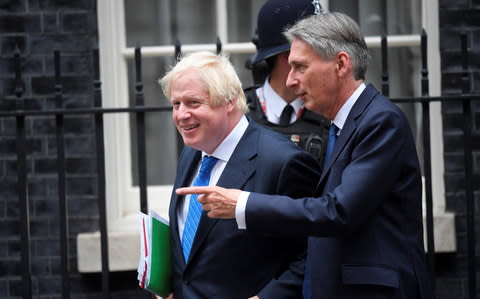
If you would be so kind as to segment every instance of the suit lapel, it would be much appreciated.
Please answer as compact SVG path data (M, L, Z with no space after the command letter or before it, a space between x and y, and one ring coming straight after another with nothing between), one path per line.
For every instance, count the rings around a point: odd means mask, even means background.
M255 172L255 159L257 152L258 131L255 127L255 125L250 122L248 127L234 151L220 177L216 185L228 188L233 188L242 189L250 177L252 177ZM213 227L220 220L209 218L205 212L202 212L202 214L192 247L190 254L189 260L193 258Z
M329 170L335 162L345 146L357 128L356 121L361 115L365 109L370 103L374 97L379 93L370 83L362 93L352 108L339 135L334 147L330 158L324 169L320 180L318 185L321 185L323 181L327 176Z

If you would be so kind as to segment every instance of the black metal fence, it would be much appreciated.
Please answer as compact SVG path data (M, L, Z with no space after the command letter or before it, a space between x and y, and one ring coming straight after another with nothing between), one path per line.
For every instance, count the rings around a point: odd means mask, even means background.
M121 108L102 108L101 84L99 70L99 54L98 49L93 50L94 76L93 86L94 107L88 108L62 109L62 89L60 69L60 52L54 51L56 109L35 111L24 109L22 95L21 58L18 50L14 55L14 62L16 78L15 94L17 99L15 111L0 111L0 118L16 118L16 141L18 182L17 188L20 212L21 263L23 287L23 298L32 298L32 284L28 189L26 144L27 140L25 127L26 117L47 116L55 117L56 131L58 190L60 229L61 274L62 280L62 298L70 298L70 275L68 238L69 234L65 180L64 119L66 115L93 115L95 126L98 202L100 222L102 269L102 282L103 298L110 298L109 280L108 235L106 216L105 179L105 159L103 122L105 114L116 113L130 113L136 115L137 145L139 172L140 204L142 212L148 212L147 201L145 130L145 112L170 112L171 107L162 106L144 107L141 62L141 49L137 46L135 50L136 81L135 88L136 106ZM396 98L391 100L400 103L421 103L422 113L424 174L425 178L426 202L427 259L433 286L435 281L435 248L434 239L430 142L430 129L429 104L433 102L463 102L464 136L465 192L467 217L468 287L468 298L475 299L476 286L473 183L472 166L472 137L471 126L472 122L471 101L480 99L479 95L470 95L467 71L468 65L466 34L461 34L462 60L463 71L462 80L462 95L429 97L427 59L426 34L423 30L421 37L422 66L421 73L421 97ZM382 91L387 97L389 93L389 84L387 60L387 38L383 35L381 44L382 50ZM181 46L178 41L175 45L175 58L180 58ZM221 42L217 38L217 52L221 52Z

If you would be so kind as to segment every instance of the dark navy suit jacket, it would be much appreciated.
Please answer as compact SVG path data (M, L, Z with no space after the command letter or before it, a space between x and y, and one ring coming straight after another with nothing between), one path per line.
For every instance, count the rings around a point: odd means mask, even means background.
M422 190L421 175L415 145L407 119L398 107L380 94L372 85L368 85L352 108L338 137L330 159L323 172L314 197L294 201L284 197L274 197L251 193L245 210L248 231L280 235L300 235L309 236L308 247L308 257L314 298L418 298L431 298L425 260L422 220Z
M239 298L244 299L258 294L261 290L271 298L285 298L295 296L301 289L301 283L304 263L291 264L298 259L298 255L305 255L307 242L306 237L282 237L253 234L237 228L236 220L220 220L208 218L204 212L201 217L188 262L184 261L178 227L177 211L180 198L173 192L169 211L171 235L171 242L173 250L173 273L174 295L176 299L209 298ZM247 129L233 153L218 181L218 186L254 191L271 194L283 194L295 197L311 196L320 176L319 170L314 158L283 136L260 126L251 121ZM188 186L201 157L198 151L186 146L179 159L177 173L174 189L183 186Z

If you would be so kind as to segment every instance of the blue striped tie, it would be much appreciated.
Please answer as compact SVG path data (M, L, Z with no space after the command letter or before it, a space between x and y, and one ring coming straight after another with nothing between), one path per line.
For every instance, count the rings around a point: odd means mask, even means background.
M311 283L309 265L309 261L308 254L306 259L305 266L305 273L302 292L303 296L303 298L307 299L311 299L312 297ZM337 136L338 128L335 124L332 123L329 132L329 138L328 140L326 153L324 163L324 169L327 164L328 159L329 159L334 147L336 140Z
M182 247L185 259L187 262L193 242L200 218L202 211L201 204L197 201L198 195L193 193L190 198L189 207L182 238ZM210 156L204 156L202 163L199 173L194 182L192 186L208 186L210 179L210 173L213 167L216 163L218 159Z

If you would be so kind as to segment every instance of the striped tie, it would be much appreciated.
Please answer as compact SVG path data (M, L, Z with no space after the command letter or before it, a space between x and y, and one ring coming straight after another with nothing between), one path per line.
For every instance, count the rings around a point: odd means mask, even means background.
M201 204L197 201L198 195L193 193L190 198L189 207L182 238L182 247L185 259L187 262L193 242L200 218L202 211ZM213 157L205 156L203 159L201 167L199 173L194 182L192 186L208 186L210 179L210 173L213 167L216 163L218 159Z

